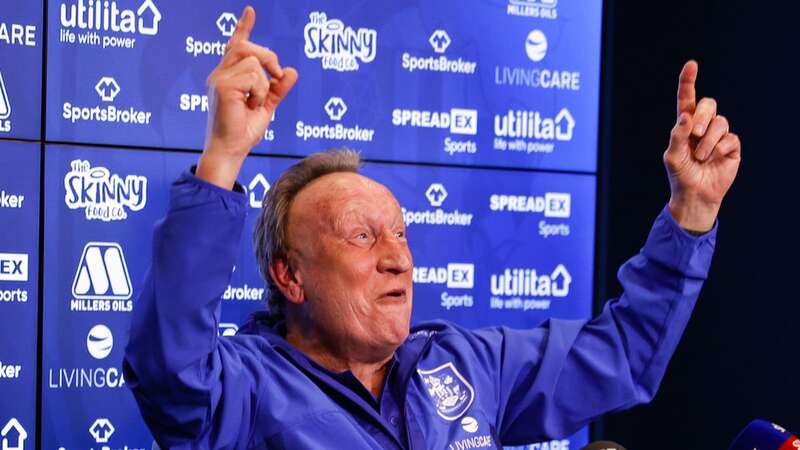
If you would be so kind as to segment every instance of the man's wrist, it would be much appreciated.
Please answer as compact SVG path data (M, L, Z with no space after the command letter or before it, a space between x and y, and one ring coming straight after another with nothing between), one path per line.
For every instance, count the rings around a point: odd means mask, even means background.
M713 228L716 221L720 206L719 204L711 204L697 200L689 200L674 196L671 197L668 205L670 213L677 224L683 229L692 235L699 236L705 234Z
M232 190L244 162L245 157L233 156L212 151L204 151L199 158L195 175L199 178L225 189Z

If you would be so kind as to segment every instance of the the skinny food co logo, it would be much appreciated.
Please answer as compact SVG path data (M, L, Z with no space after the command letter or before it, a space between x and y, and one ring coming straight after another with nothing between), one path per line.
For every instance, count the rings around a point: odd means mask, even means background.
M357 71L360 67L360 63L370 63L375 59L377 46L377 30L362 28L354 29L348 26L338 19L328 19L326 12L312 12L309 16L310 20L304 29L305 45L304 49L306 57L310 59L320 59L323 69L341 71Z
M107 221L125 220L128 216L126 209L132 211L140 211L146 206L147 198L147 177L137 175L128 175L123 178L116 174L112 174L106 167L92 167L89 161L75 160L70 163L71 170L67 172L64 179L65 195L65 203L69 209L84 209L87 220L98 220Z

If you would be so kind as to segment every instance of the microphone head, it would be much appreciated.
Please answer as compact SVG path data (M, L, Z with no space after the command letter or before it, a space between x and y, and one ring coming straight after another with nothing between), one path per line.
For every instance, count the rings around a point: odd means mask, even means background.
M617 443L610 441L597 441L589 444L580 450L627 450L623 446Z
M729 450L793 450L800 449L800 440L789 432L784 428L776 424L760 419L755 419L745 429L741 431L729 448Z

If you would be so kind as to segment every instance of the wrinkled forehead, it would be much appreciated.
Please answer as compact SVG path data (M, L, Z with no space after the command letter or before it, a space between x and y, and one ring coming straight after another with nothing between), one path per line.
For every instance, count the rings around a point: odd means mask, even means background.
M403 219L398 201L387 187L365 176L350 172L339 172L323 176L306 185L296 196L290 210L290 216L294 215L299 221L318 224L322 226L332 226L352 215L362 215L387 220Z

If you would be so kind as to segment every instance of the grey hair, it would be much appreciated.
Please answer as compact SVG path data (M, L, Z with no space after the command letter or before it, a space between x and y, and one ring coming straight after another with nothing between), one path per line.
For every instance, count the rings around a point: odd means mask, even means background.
M333 149L312 154L287 169L271 187L264 198L263 205L255 226L253 240L256 259L262 276L267 283L268 293L267 302L270 318L280 320L285 317L286 298L278 288L270 273L270 267L275 261L286 260L288 253L287 233L288 215L293 200L304 187L316 179L328 174L340 172L358 173L361 166L360 154L352 149Z

